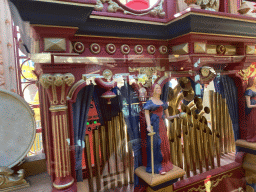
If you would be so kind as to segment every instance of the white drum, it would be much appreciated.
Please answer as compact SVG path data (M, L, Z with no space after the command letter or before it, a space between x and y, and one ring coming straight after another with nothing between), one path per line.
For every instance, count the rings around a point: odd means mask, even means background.
M34 142L36 132L36 128L35 123L33 111L23 98L16 94L5 90L0 89L0 167L5 166L10 168L14 166L20 162L27 154L31 148Z

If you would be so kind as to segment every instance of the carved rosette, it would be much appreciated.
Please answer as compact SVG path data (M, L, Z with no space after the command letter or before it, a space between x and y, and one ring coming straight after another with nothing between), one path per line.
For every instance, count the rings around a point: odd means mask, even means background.
M159 52L162 54L166 54L168 51L168 50L167 46L160 46L159 48Z
M107 44L106 46L106 50L108 52L106 53L113 54L116 52L116 46L115 45L110 43L111 44Z
M140 45L136 45L134 49L134 52L137 54L142 54L143 52L143 47Z
M96 43L94 43L90 45L90 51L94 54L96 54L100 53L101 49L100 45Z
M125 55L129 54L130 52L130 47L126 44L125 44L121 46L121 52Z
M64 190L74 187L74 179L71 175L71 166L69 145L67 141L69 138L69 131L67 113L67 107L66 103L67 93L67 87L69 87L73 84L75 80L74 75L70 73L62 74L57 73L55 74L42 74L39 79L40 84L41 83L42 87L46 89L47 94L50 101L50 107L49 109L51 113L51 124L50 129L52 133L52 136L48 138L49 135L46 134L47 140L53 141L53 148L50 149L54 157L54 163L53 161L54 169L53 174L55 179L53 183L53 191Z
M79 53L80 54L84 52L85 48L83 43L79 42L75 42L73 46L74 52Z
M149 45L147 48L147 52L152 55L155 53L156 49L154 45Z

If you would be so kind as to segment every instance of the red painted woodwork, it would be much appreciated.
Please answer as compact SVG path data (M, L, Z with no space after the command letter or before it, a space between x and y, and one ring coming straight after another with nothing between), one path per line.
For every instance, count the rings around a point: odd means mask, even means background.
M148 9L149 7L149 1L147 0L148 1L144 0L131 0L133 1L129 1L126 5L128 7L135 10L141 10Z

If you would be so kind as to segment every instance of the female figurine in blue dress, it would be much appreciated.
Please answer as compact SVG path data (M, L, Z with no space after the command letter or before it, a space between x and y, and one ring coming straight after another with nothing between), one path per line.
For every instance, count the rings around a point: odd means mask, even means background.
M172 170L173 166L170 160L170 150L169 141L167 135L167 129L164 122L165 118L170 120L181 116L177 115L173 116L169 116L168 107L167 103L160 100L161 88L157 83L152 86L152 91L153 93L151 99L147 101L145 105L144 104L146 122L147 126L147 132L153 132L157 133L153 136L154 166L154 173L159 174L164 174L169 171ZM146 148L147 152L147 164L146 171L152 174L151 159L151 151L150 138L151 137L147 136L147 144ZM151 130L151 126L153 126L153 130Z
M249 142L256 142L256 104L256 78L250 77L248 80L248 85L246 90L244 94L246 99L246 105L245 112L247 116L247 135L246 140Z

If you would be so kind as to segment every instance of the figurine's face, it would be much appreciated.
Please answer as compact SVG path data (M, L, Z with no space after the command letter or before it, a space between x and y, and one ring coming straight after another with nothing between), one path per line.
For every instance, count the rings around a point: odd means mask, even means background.
M154 93L160 95L161 95L161 89L160 85L156 84L154 89Z

